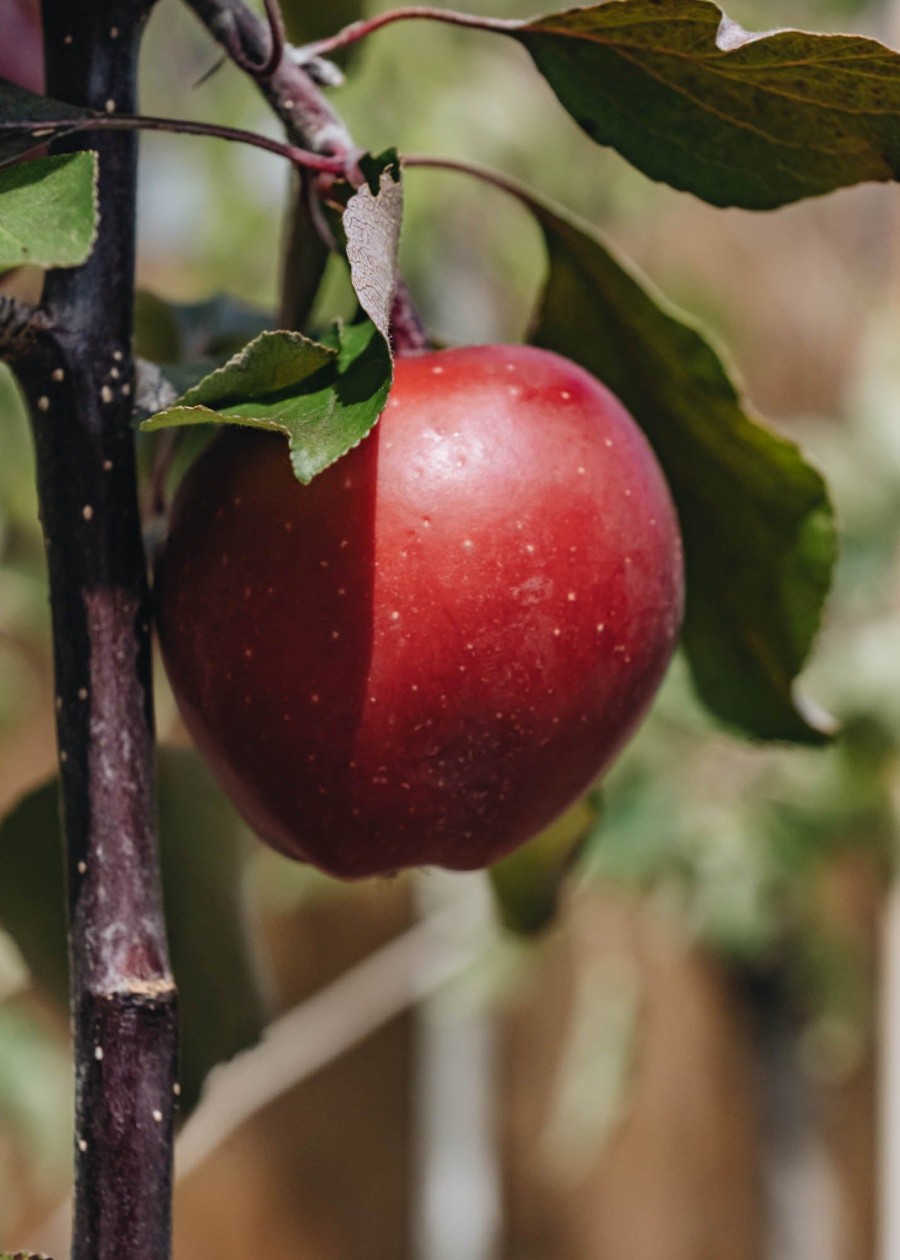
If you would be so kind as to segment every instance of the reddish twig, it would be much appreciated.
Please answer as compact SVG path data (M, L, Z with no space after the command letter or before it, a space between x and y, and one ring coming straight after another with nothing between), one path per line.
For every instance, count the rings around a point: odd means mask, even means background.
M117 131L151 131L210 137L252 146L284 158L298 167L342 177L345 173L345 161L342 154L332 156L275 140L257 133L218 124L137 114L105 113L78 119L65 119L56 124L52 121L43 120L33 128L21 122L0 122L0 131L31 131L36 140L35 149L46 143L46 136L64 137L88 130L95 133Z
M352 23L334 35L306 45L297 50L302 59L328 56L367 37L386 26L402 21L425 20L477 30L508 34L526 25L522 20L497 18L415 5L392 10Z
M270 51L262 61L257 61L253 55L247 55L242 46L238 32L234 31L228 45L229 55L236 65L254 78L262 80L271 76L278 67L284 54L285 42L285 32L283 19L276 0L263 0L269 26L270 42Z

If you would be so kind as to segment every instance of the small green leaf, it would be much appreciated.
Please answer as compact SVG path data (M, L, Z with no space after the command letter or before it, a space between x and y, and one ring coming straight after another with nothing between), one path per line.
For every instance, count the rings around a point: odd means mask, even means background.
M44 267L74 267L86 261L93 247L98 223L97 185L97 155L91 151L42 158L0 169L0 269L28 264Z
M243 894L243 828L198 755L187 749L159 749L159 811L164 895L174 974L180 993L182 1021L181 1077L183 1113L196 1102L204 1077L214 1066L255 1042L264 1024L259 967ZM24 797L0 825L3 878L0 882L0 920L20 949L39 988L63 1009L68 1009L68 969L63 861L59 830L58 784L54 778Z
M184 394L180 402L185 408L203 407L215 413L244 404L245 400L266 399L286 393L291 396L332 362L334 355L330 349L298 333L286 332L263 332Z
M0 1260L49 1260L51 1258L42 1253L19 1252L14 1253L0 1253Z
M76 129L81 121L91 116L90 111L56 101L23 88L0 77L0 166Z
M684 643L696 686L706 705L722 720L758 738L821 742L828 720L796 700L792 688L817 632L836 554L835 526L825 484L794 444L765 428L748 410L716 351L689 321L650 289L593 231L529 196L524 197L543 228L551 267L531 340L575 360L603 381L622 401L649 437L668 480L678 510L685 547L687 594Z
M900 55L872 39L786 30L757 35L742 29L709 0L610 0L606 3L536 18L514 31L573 118L596 142L613 147L647 176L693 193L714 205L767 209L864 181L900 179Z
M391 355L385 339L371 322L365 321L336 329L333 348L292 332L263 333L223 366L207 376L164 411L144 422L141 429L152 430L164 427L214 422L235 423L282 432L288 437L293 467L299 480L305 484L366 437L386 404L392 376Z
M549 926L555 919L565 878L577 857L580 848L596 824L600 812L592 798L585 798L579 801L549 827L522 847L489 868L489 876L502 923L510 931L526 936L535 935Z

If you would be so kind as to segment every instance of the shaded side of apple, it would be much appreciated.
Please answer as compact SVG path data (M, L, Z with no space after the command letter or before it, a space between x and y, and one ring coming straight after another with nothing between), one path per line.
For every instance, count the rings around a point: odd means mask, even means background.
M43 44L38 0L0 0L0 76L32 91L44 92Z
M400 360L387 411L371 436L305 488L294 480L281 437L231 428L221 434L187 475L177 499L158 582L161 642L173 688L192 734L251 825L277 849L350 879L429 863L462 870L487 865L537 833L584 791L608 764L645 712L670 659L682 614L682 556L676 518L667 487L644 437L616 399L590 375L556 355L526 347L482 346Z

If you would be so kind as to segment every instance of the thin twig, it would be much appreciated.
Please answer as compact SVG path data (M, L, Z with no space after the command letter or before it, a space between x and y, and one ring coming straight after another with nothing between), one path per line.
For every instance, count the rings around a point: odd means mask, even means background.
M528 188L514 179L486 166L465 160L420 154L407 154L402 156L401 161L403 169L428 169L468 175L530 206L535 204L535 198Z
M240 68L253 77L261 80L270 77L278 67L284 52L285 44L284 22L276 0L264 0L264 5L270 29L271 48L267 58L260 63L245 54L237 37L231 42L230 51L231 57Z
M178 1179L184 1178L250 1118L395 1017L437 991L468 968L483 951L490 937L475 930L467 934L464 948L459 948L461 909L458 905L434 914L383 947L270 1025L259 1045L211 1073L201 1105L185 1125L176 1145L176 1168ZM435 944L451 934L457 947L435 952Z
M301 59L328 56L367 37L386 26L402 21L425 20L477 30L508 34L523 27L527 23L516 19L504 19L439 9L428 6L406 6L354 22L335 34L301 47L297 51Z
M344 175L345 163L340 157L332 157L293 145L283 143L260 134L237 128L192 120L172 119L146 115L98 114L81 119L64 119L58 124L44 119L39 130L37 149L42 144L44 135L69 136L79 132L140 131L151 131L211 137L252 146L285 158L299 167L334 175ZM32 130L29 125L21 122L0 122L0 133Z

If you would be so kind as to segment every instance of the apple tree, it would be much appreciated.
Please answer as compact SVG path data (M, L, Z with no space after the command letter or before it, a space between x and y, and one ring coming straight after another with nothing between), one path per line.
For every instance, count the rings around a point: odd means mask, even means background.
M669 658L683 610L681 641L697 693L715 719L745 738L820 745L832 725L794 686L820 624L837 545L826 486L799 450L753 415L717 349L692 319L672 307L598 229L509 177L464 160L359 148L334 107L349 54L378 30L411 22L446 23L518 45L579 128L649 177L717 206L766 211L852 184L899 177L900 56L871 39L791 31L750 34L708 0L620 0L519 20L417 6L392 10L322 33L319 7L292 3L286 21L275 0L260 14L243 0L185 0L210 37L256 86L282 124L283 138L139 113L135 77L151 0L42 1L40 25L28 4L3 7L4 32L44 40L45 93L31 51L0 66L0 268L39 267L46 273L39 301L0 296L0 350L15 374L31 417L53 622L59 779L19 805L0 832L9 849L35 813L63 809L76 1070L75 1260L164 1260L170 1249L171 1152L178 1099L178 1004L163 912L157 821L187 763L162 750L158 801L150 664L154 617L185 718L225 789L268 841L337 874L354 877L429 862L470 868L504 856L493 881L511 921L524 885L548 902L560 866L578 858L534 836L592 782L645 710ZM141 130L204 134L278 154L294 171L280 309L263 322L206 329L174 363L135 356L133 332L137 134ZM444 169L483 183L486 197L512 197L534 217L547 252L526 348L436 349L396 264L405 180ZM345 260L359 306L353 319L324 325L314 307L330 255ZM170 931L186 957L206 943L179 926L192 915L167 895ZM170 514L171 483L195 449L194 429L220 433L188 472ZM152 465L140 487L135 457L135 429L154 436ZM148 577L148 546L159 573L155 610ZM236 1027L222 1040L223 1057L248 1036ZM186 1048L193 996L181 986ZM191 1096L211 1062L192 1063ZM29 923L13 924L27 954ZM215 808L198 788L193 809Z

